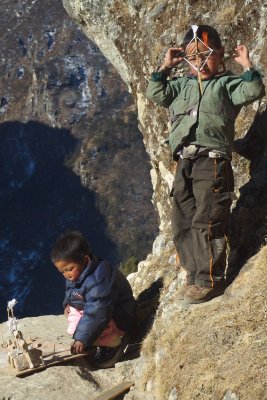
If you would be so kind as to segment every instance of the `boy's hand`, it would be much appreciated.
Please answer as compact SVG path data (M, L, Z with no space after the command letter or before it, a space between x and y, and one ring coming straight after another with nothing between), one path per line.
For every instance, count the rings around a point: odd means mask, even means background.
M164 61L162 65L159 69L159 71L162 71L166 69L170 69L174 67L180 63L183 59L184 49L181 47L176 48L172 47L170 48L169 48L165 56Z
M239 45L235 48L233 56L236 62L242 66L244 68L253 68L253 66L249 58L249 52L246 46L244 45Z
M85 346L83 342L79 341L76 341L72 344L71 349L71 354L77 354L84 353L85 351Z

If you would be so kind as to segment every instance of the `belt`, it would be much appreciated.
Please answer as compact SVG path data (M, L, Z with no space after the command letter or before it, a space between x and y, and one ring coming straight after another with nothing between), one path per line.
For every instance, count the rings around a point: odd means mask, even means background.
M205 156L216 159L222 158L226 158L226 156L222 153L216 150L214 150L199 146L192 144L191 145L185 146L177 153L182 159L195 159L202 156Z

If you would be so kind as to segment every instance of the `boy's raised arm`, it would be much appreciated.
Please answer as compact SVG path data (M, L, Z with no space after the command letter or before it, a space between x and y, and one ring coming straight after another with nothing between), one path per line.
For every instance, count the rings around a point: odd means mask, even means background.
M168 81L167 79L170 74L172 68L178 65L183 58L181 56L183 49L181 48L169 48L165 56L164 61L160 68L155 72L152 73L147 89L146 93L146 97L150 100L161 106L168 108L180 92L178 80Z
M265 88L262 79L261 75L258 71L254 69L253 65L249 57L249 52L246 46L242 45L238 45L235 49L234 58L237 63L243 67L244 73L240 77L230 81L226 86L230 97L234 105L240 105L240 106L249 104L261 98L265 95Z

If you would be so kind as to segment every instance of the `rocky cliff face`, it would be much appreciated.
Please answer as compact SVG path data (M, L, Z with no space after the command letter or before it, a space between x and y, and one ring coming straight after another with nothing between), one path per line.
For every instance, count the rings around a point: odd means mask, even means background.
M169 148L165 145L168 128L168 114L145 99L144 93L150 74L160 64L168 46L181 43L185 32L191 24L206 23L216 26L224 42L228 67L236 73L240 72L231 59L231 54L238 40L247 45L251 52L251 57L256 67L262 72L267 68L266 49L266 4L258 1L211 2L207 1L123 1L117 0L103 1L77 0L73 1L63 0L63 4L70 15L80 26L88 37L96 43L104 54L114 65L133 94L137 105L139 122L144 138L144 142L152 164L151 175L154 193L153 200L160 218L160 234L154 243L153 252L138 266L138 273L130 278L137 294L163 276L166 283L161 295L161 302L156 321L145 343L142 364L136 371L137 389L129 398L139 399L234 399L240 396L226 390L236 387L242 399L254 397L261 400L263 393L258 386L252 396L250 390L238 376L253 380L254 372L248 374L240 369L237 375L220 374L218 367L220 363L225 372L227 368L233 370L240 361L238 340L233 338L234 332L227 336L228 317L232 329L242 330L243 339L252 332L243 319L234 322L226 312L232 307L225 296L207 305L184 311L175 305L175 291L181 277L177 278L179 271L175 269L174 251L171 240L170 227L170 214L171 202L169 196L172 184L174 163L170 160ZM236 200L233 206L228 274L233 279L249 257L255 254L265 242L266 232L266 117L266 99L243 109L236 123L236 140L233 162L236 181ZM218 354L215 344L216 340L222 343L236 343L229 359L223 357L222 345ZM239 301L235 296L235 285L241 285L246 276L241 274L230 292L236 306ZM243 294L248 307L252 307L255 299L247 297L245 287ZM264 315L264 299L259 294L258 303ZM263 283L257 279L259 293L264 293ZM258 357L258 369L262 368L262 358ZM192 374L198 383L191 386ZM256 358L261 351L254 346ZM259 269L263 267L265 260L261 259ZM261 331L263 320L256 329ZM252 280L246 285L251 286L256 282ZM211 341L215 347L209 348ZM223 337L219 338L221 330ZM203 346L208 349L202 351Z
M157 216L151 203L152 189L149 174L149 162L137 124L135 106L126 86L112 65L103 56L95 44L88 40L79 28L70 18L59 1L3 0L0 6L1 37L0 96L0 156L1 172L0 215L1 219L0 242L0 303L4 304L14 296L19 300L19 315L37 315L61 311L64 282L53 268L49 260L50 248L57 236L67 229L81 229L91 242L95 253L118 264L134 255L139 261L146 255L157 232ZM0 307L0 320L5 317L4 307ZM39 301L31 301L36 295Z
M229 57L239 39L251 49L251 57L257 68L263 71L266 66L266 5L261 2L236 1L232 3L225 2L220 4L203 1L144 1L110 1L106 2L100 1L78 0L72 1L62 0L66 10L81 27L87 36L97 44L103 53L114 65L134 95L138 109L138 116L146 148L151 160L152 166L151 174L154 192L153 200L160 216L160 232L164 238L168 240L170 233L169 219L170 201L169 195L172 182L172 172L173 166L168 148L165 144L168 128L166 112L146 100L144 94L150 74L160 63L168 47L180 43L186 30L191 23L207 23L216 25L223 39L227 61L227 67L237 73L241 72ZM241 266L245 259L256 251L264 240L263 216L266 210L262 200L266 181L265 169L266 165L265 146L266 99L243 110L237 123L237 151L247 158L234 157L234 166L237 184L236 189L238 200L233 213L232 263ZM251 226L249 234L244 235L241 227L247 224ZM239 243L241 234L243 244ZM235 241L238 236L239 244Z

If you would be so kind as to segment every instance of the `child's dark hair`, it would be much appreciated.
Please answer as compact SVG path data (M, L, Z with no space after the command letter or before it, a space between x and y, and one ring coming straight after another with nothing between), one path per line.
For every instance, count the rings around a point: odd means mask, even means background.
M92 259L92 253L89 244L83 236L79 231L71 231L73 232L68 232L60 236L55 243L52 248L51 254L50 256L53 263L64 260L65 261L71 261L80 264L84 263L84 257L88 256Z
M208 25L199 25L197 31L197 37L203 41L204 42L205 42L203 34L207 36L209 44L210 43L214 45L216 49L220 49L222 46L220 37L217 31L212 27ZM194 34L192 28L190 28L188 32L186 34L183 40L182 46L185 48L193 38Z

